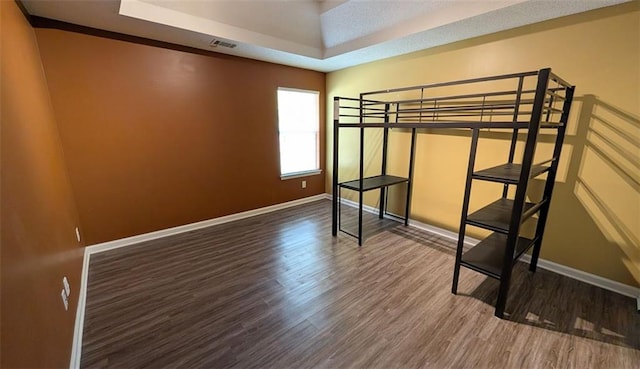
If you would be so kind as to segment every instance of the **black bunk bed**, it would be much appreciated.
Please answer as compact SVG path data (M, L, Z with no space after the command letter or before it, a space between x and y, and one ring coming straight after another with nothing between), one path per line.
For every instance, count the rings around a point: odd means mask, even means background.
M471 144L461 216L452 287L452 293L456 294L460 269L463 266L499 280L500 284L495 315L503 318L512 268L519 257L532 248L530 270L535 271L542 241L575 86L569 84L548 68L535 71L361 93L359 98L334 97L332 234L336 236L339 230L357 238L358 246L363 244L362 224L364 192L380 189L378 217L383 218L387 210L387 187L406 183L406 193L403 220L407 226L410 212L417 134L434 129L471 129ZM510 148L503 165L478 170L474 167L481 130L507 130L511 132ZM339 138L341 129L359 129L359 164L357 177L346 181L339 181ZM404 175L389 175L387 168L390 129L397 129L410 133L408 174ZM364 152L365 129L383 129L380 174L365 175ZM469 213L469 203L473 181L487 181L503 184L502 197L476 211ZM340 222L341 193L344 189L358 192L358 229L355 235L342 229ZM534 163L537 142L542 131L555 132L554 148L550 158ZM463 250L467 226L477 227L494 232L467 251ZM546 174L543 194L540 200L532 203L527 201L527 191L530 180ZM538 218L533 237L521 235L522 224L537 214ZM521 154L517 148L520 135L524 145Z

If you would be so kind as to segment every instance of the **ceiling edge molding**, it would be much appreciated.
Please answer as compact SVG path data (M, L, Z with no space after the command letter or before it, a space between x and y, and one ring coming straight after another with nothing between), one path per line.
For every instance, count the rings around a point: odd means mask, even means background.
M254 44L267 48L317 59L322 58L322 51L309 46L251 31L211 20L136 0L121 0L119 10L120 15L203 34L209 35L213 38L221 38L236 42L240 48L244 44Z

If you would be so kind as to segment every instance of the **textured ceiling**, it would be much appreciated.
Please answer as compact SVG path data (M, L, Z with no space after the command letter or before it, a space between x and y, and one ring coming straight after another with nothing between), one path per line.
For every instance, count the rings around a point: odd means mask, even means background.
M22 0L30 14L101 29L235 55L322 71L330 71L538 22L629 1L625 0L393 0L207 0L112 0L50 1ZM210 44L214 38L230 41L239 45L232 49L221 47L213 48Z
M450 1L368 1L364 7L362 1L351 1L320 14L324 48L329 48L367 36L384 30L402 26L403 22L408 22L422 15L429 15L452 5Z

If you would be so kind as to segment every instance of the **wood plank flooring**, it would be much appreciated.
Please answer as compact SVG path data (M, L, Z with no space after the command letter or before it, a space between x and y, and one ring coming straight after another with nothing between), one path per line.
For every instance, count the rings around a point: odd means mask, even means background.
M640 368L640 316L636 313L634 300L543 270L531 274L523 264L516 267L507 305L508 319L498 320L493 315L498 282L462 268L458 296L450 294L455 245L450 241L418 230L367 216L366 241L360 249L352 238L342 234L335 238L331 236L330 201L323 200L281 211L98 254L91 256L81 364L83 368L596 368Z

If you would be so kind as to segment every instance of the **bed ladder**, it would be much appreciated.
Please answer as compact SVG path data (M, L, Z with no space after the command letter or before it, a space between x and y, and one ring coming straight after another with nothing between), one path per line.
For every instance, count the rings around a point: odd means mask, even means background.
M533 247L529 270L535 272L539 255L565 134L571 104L575 87L567 84L556 76L547 68L539 71L536 90L521 163L514 163L518 129L514 128L512 135L509 156L506 164L478 171L474 170L480 129L476 128L472 129L472 137L456 254L452 288L452 293L456 295L461 265L465 267L499 280L499 288L495 310L495 316L503 319L513 266L520 256ZM502 197L469 215L469 203L472 185L475 180L486 181L503 184ZM551 128L557 131L552 158L538 164L533 163L540 128ZM463 250L467 225L493 231L489 236L467 251ZM526 202L527 191L530 180L547 173L542 200L536 203ZM520 235L522 223L538 213L538 219L534 235L531 239ZM521 76L519 83L514 112L514 122L518 118L523 81ZM541 121L546 115L546 122L553 111L561 114L559 124L550 124ZM549 80L565 83L564 95L556 94L561 88L549 89ZM553 101L564 100L561 110L553 108ZM515 186L515 195L512 200L507 196L511 185Z

